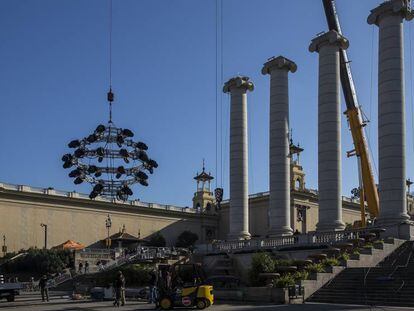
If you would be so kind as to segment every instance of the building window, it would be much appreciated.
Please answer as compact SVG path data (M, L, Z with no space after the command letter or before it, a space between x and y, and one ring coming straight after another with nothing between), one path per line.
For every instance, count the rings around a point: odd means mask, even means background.
M298 179L296 179L295 184L295 188L296 190L300 190L301 188L301 181L298 177Z
M301 209L303 208L298 208L297 211L297 220L298 222L302 222L304 220L304 216L305 210Z

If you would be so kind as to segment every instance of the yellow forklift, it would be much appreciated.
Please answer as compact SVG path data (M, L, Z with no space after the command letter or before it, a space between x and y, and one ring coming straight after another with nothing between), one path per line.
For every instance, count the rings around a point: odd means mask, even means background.
M205 284L205 276L204 272L199 264L180 264L176 265L159 265L159 269L161 277L159 283L159 307L164 310L171 309L175 307L179 307L203 309L210 307L214 303L213 286Z

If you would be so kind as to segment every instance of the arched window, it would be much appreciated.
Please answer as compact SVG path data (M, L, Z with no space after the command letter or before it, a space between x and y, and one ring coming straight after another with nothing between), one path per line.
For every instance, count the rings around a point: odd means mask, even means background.
M301 182L300 178L297 178L295 182L295 188L296 190L300 190L301 188Z

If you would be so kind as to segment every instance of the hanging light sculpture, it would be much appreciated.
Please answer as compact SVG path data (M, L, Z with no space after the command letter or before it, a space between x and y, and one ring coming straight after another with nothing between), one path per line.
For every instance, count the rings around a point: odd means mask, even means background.
M67 147L75 149L73 153L67 153L62 158L64 168L72 168L72 170L68 175L73 178L75 184L80 184L86 181L94 186L89 196L92 199L100 195L121 200L126 200L132 194L131 185L138 183L144 186L148 186L148 173L152 174L155 168L159 167L157 162L149 157L146 152L148 148L146 144L142 142L131 140L134 135L132 131L128 129L118 128L111 121L106 125L99 124L94 132L82 139L70 141Z
M73 153L68 153L62 156L63 166L64 169L72 168L72 171L68 174L76 185L85 182L90 183L93 187L89 196L92 200L98 196L103 196L109 198L114 198L125 201L133 194L131 186L138 183L144 186L148 186L148 177L147 173L152 174L158 166L157 162L149 157L146 152L148 148L146 144L140 141L136 142L131 138L135 135L130 129L116 127L112 120L112 104L114 100L114 95L112 91L112 63L111 59L112 53L112 0L110 0L109 63L109 76L110 86L107 94L107 98L109 105L109 120L106 126L100 123L92 133L82 139L77 139L69 142L68 147L74 149Z

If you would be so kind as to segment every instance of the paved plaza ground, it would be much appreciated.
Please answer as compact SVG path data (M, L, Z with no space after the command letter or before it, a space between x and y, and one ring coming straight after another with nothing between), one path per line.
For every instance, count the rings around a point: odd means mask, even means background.
M11 303L0 300L0 311L19 310L24 311L28 310L39 311L52 311L56 310L69 311L78 311L121 310L125 311L140 310L154 310L154 307L144 302L129 301L126 306L119 308L113 307L111 301L95 302L89 300L83 301L71 301L68 297L62 296L51 297L50 302L44 303L34 294L29 296L21 296L17 298L15 302ZM261 305L221 304L215 305L205 310L218 311L237 310L288 311L340 311L344 310L355 311L382 310L392 311L413 310L410 308L384 307L371 307L361 306L322 304L308 303L299 305ZM186 309L177 309L181 311Z

